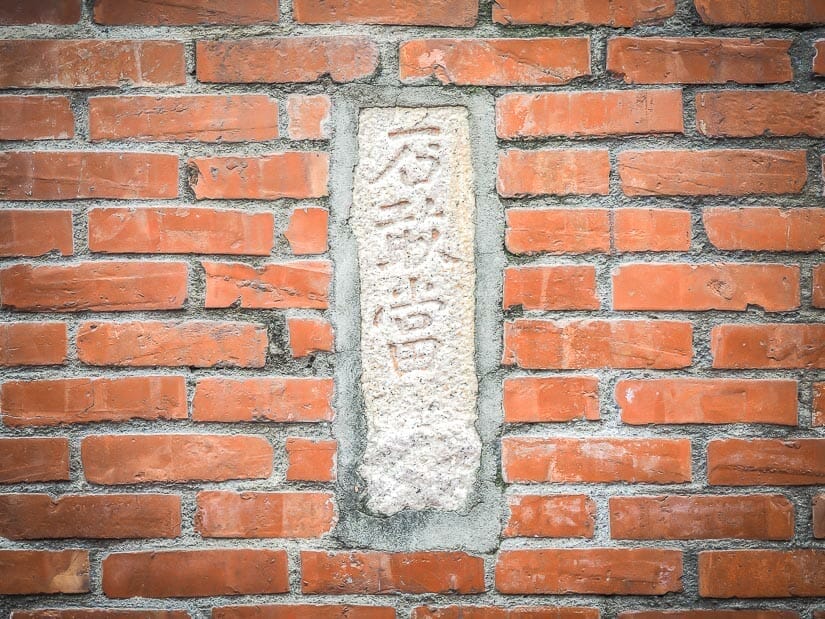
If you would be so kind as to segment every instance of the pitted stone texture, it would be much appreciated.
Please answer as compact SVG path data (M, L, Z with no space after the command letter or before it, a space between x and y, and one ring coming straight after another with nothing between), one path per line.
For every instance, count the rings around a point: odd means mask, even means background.
M358 140L359 160L355 175L351 221L358 247L361 299L362 385L367 426L367 442L360 471L367 484L368 509L390 515L405 509L459 510L465 506L479 467L481 444L475 427L478 388L474 357L475 272L474 257L474 223L475 207L467 109L460 107L431 108L369 108L361 111Z

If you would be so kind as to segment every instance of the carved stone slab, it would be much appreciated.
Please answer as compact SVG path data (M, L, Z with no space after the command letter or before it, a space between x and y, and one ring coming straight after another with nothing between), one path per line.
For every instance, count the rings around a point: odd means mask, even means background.
M460 107L430 108L369 108L361 111L358 137L359 161L355 175L351 224L357 240L360 281L362 386L368 428L366 447L360 471L367 484L368 509L390 515L404 509L458 510L464 507L475 480L480 460L481 443L475 427L476 418L477 382L474 355L475 276L474 255L474 224L475 204L467 109Z

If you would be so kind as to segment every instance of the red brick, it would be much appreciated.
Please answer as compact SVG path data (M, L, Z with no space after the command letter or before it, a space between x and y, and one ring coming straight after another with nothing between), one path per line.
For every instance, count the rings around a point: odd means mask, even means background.
M73 241L72 212L68 210L0 210L0 256L6 257L19 256L39 256L55 252L65 256L73 255Z
M86 262L63 266L19 264L0 270L0 304L3 308L25 311L123 311L177 309L182 308L187 298L188 269L186 263L170 262Z
M589 38L554 38L457 39L417 39L401 42L399 50L400 78L402 82L416 82L433 77L443 84L488 86L543 85L566 84L578 77L590 74L590 47Z
M722 439L711 441L708 445L708 482L712 485L743 486L786 485L791 486L825 484L825 439L797 439L791 440L769 439Z
M460 552L409 552L403 553L373 552L341 552L301 551L302 590L303 594L341 594L452 593L467 594L485 592L483 559Z
M328 224L329 214L327 210L315 207L295 208L290 215L288 227L285 232L285 236L293 253L297 255L318 254L326 253L328 246Z
M313 538L322 536L331 530L335 522L335 506L332 494L313 492L267 492L240 492L204 491L197 494L197 511L195 515L195 529L202 537L233 538Z
M672 369L690 366L692 359L692 326L690 322L633 320L617 321L592 320L557 321L521 319L504 323L504 342L503 365L515 365L527 369L629 368Z
M520 306L527 310L577 310L599 309L600 303L596 295L596 275L595 268L591 266L560 266L510 267L505 269L503 303L505 309Z
M190 367L235 367L258 368L265 366L268 347L268 338L265 325L261 323L188 321L184 322L131 322L123 323L85 322L80 325L77 336L78 359L85 364L102 366L147 367L155 366Z
M820 264L812 269L812 295L811 302L813 307L818 308L825 308L825 264Z
M825 595L825 570L821 569L825 561L825 550L802 549L789 551L777 550L751 550L707 551L699 553L699 593L701 597L716 598L777 598L819 596Z
M53 498L46 494L9 494L0 496L0 536L15 540L77 538L100 539L151 538L173 538L180 535L181 523L180 497L166 494L82 495L70 495Z
M748 207L744 208L710 207L703 210L703 223L709 239L716 248L724 250L771 251L825 251L825 208L797 208L783 209L771 207Z
M79 550L44 551L36 550L0 550L0 594L7 595L64 593L69 594L90 592L90 583L89 572L90 568L88 551Z
M821 426L825 426L825 382L813 383L812 392L812 426L816 427Z
M60 96L0 96L0 140L70 139L74 137L74 118L68 98ZM2 21L2 5L0 1L0 21Z
M64 364L67 354L67 327L65 323L31 323L18 322L0 324L0 366L19 366Z
M294 13L296 22L311 24L374 24L455 27L470 27L475 25L478 13L478 0L407 0L402 3L388 3L383 0L294 0Z
M618 252L689 251L691 243L691 216L690 211L682 209L642 208L623 208L614 211L614 246Z
M660 22L674 15L676 7L676 0L615 0L608 2L601 0L579 0L570 3L551 0L494 0L492 10L493 21L500 24L511 25L545 24L559 26L580 25L604 25L616 27L630 27L635 25Z
M50 380L16 381L5 382L2 386L2 408L4 425L13 427L46 426L70 423L83 423L103 421L127 421L133 419L186 419L188 415L185 379L181 376L126 376L115 378L71 378Z
M290 351L294 358L304 357L319 352L332 352L334 348L334 338L332 325L324 319L287 318Z
M315 605L311 604L289 605L263 605L257 604L252 606L215 607L212 611L212 619L317 619L321 616L325 619L396 619L395 609L390 607L374 606L330 605Z
M511 149L500 153L498 164L497 189L499 194L504 197L517 197L547 195L605 195L609 193L610 162L607 150L542 150L528 151Z
M623 612L617 615L619 619L800 619L799 614L793 611L769 610L744 610L722 609L715 609L711 610L668 610L634 611Z
M610 497L610 530L612 539L652 540L657 539L737 539L790 540L794 534L794 511L792 503L782 495L718 496L693 495L689 496L656 496Z
M695 0L695 6L703 22L707 24L720 25L749 25L772 24L807 25L825 25L825 5L816 0Z
M813 535L816 539L821 539L825 538L825 494L818 494L813 497L812 502Z
M274 245L274 217L272 213L254 213L235 210L222 210L206 208L175 207L167 208L125 208L93 208L88 213L89 245L90 251L105 253L142 253L185 254L193 253L239 255L269 255Z
M651 84L723 84L729 82L744 84L761 84L789 82L794 78L789 55L790 40L774 39L718 38L693 37L689 38L615 37L608 40L607 55L607 70L628 83Z
M504 421L509 423L564 422L578 419L599 420L599 389L598 378L587 376L566 376L564 377L517 377L505 379L503 383L503 397Z
M815 75L821 76L825 75L825 40L819 40L814 43L815 55L813 62L812 70Z
M549 538L572 537L593 538L594 532L596 506L592 499L584 495L562 495L548 496L519 494L508 496L509 516L503 537L544 537Z
M327 261L302 261L279 264L267 264L259 268L239 263L202 263L206 273L206 289L205 308L222 308L235 307L255 309L285 309L289 308L326 309L329 305L328 297L332 271L331 263Z
M556 594L573 593L607 595L658 595L682 591L682 551L647 548L629 549L580 549L511 550L499 552L495 575L496 589L503 594Z
M221 549L122 553L109 554L102 562L102 586L104 594L110 598L146 597L151 598L192 597L285 593L289 591L287 556L285 550L251 549Z
M713 137L747 137L804 135L814 137L825 137L825 92L799 93L787 91L727 91L700 93L696 95L696 117L697 127L702 134Z
M562 483L608 483L617 482L662 484L691 482L691 447L689 439L647 439L593 438L589 439L567 438L550 439L522 437L507 437L502 440L502 464L504 479L509 483L530 483L539 482Z
M89 99L89 131L91 140L130 140L146 142L240 142L272 140L278 138L278 102L265 95L197 95L193 96L167 96L96 97Z
M84 152L50 151L42 152L23 151L10 152L0 152L0 199L21 201L38 200L70 200L98 198L125 199L157 199L178 197L178 156L152 153Z
M618 154L619 172L624 193L629 196L676 196L709 195L738 196L752 194L778 194L801 193L807 179L806 151L802 150L791 151L771 150L686 150L652 151L625 151Z
M613 309L618 310L703 311L712 310L744 311L755 305L767 312L780 312L798 309L800 305L800 271L797 265L767 264L654 264L641 263L620 265L612 274L613 295Z
M606 209L540 209L512 208L505 211L507 227L505 231L505 244L508 251L515 254L525 254L544 253L559 254L566 253L577 254L595 252L610 252L610 212Z
M54 24L59 25L66 25L75 24L80 20L81 12L81 0L30 0L23 2L16 0L0 0L0 25Z
M330 421L333 415L331 404L333 380L323 378L296 378L273 377L231 380L227 378L205 378L198 381L192 405L192 418L197 421L228 422L251 421L306 422Z
M496 106L496 124L498 137L505 139L517 139L559 136L603 136L632 134L683 133L683 117L682 94L680 89L660 90L566 92L529 94L525 93L508 94L498 99Z
M196 45L197 69L197 79L202 82L245 83L303 83L316 81L327 76L334 82L348 82L372 76L378 65L379 55L378 46L367 37L338 35L323 37L285 37L281 38L214 41L198 41Z
M563 619L599 619L599 610L594 608L532 606L512 607L505 608L495 607L474 607L461 605L440 608L424 607L416 607L411 614L412 619Z
M27 611L13 611L11 619L190 619L189 612L183 611L146 610L96 609L72 608L63 610L57 609L51 609Z
M793 380L764 380L669 378L648 380L620 380L616 386L616 399L621 409L622 421L633 425L654 423L663 424L706 423L714 424L735 423L765 423L797 426L797 382Z
M83 89L130 86L141 87L181 85L185 83L186 72L183 43L178 41L162 41L142 40L138 41L63 39L21 40L0 40L0 88L60 88Z
M81 456L86 479L92 484L113 485L156 482L223 481L234 479L266 479L272 472L273 448L263 436L231 435L163 434L159 435L94 435L85 437L81 444Z
M94 19L96 23L108 25L173 25L221 24L234 25L269 24L277 23L279 19L279 11L278 0L235 0L227 4L221 3L217 4L212 0L184 0L171 3L167 0L95 0Z
M711 348L714 368L744 369L749 368L825 368L825 324L723 324L713 328L711 334Z
M287 131L290 138L294 140L327 140L330 136L331 114L332 102L328 95L313 95L293 94L288 96L287 101L288 124Z
M285 447L288 459L286 477L287 481L301 481L330 482L336 480L336 472L335 463L337 452L337 442L333 440L315 440L290 437L286 439Z
M55 481L66 481L70 479L69 464L69 443L67 438L0 438L0 483L36 482Z
M295 151L253 157L198 157L190 160L190 184L197 199L249 199L272 200L283 198L294 198L301 199L323 197L328 194L329 155L323 152Z

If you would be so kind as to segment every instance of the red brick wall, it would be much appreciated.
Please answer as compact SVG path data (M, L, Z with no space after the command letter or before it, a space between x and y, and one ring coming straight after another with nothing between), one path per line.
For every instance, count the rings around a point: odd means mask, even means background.
M0 0L0 596L0 611L17 619L112 617L251 619L333 617L356 619L653 618L808 619L825 612L825 264L825 182L825 1L817 0L340 0ZM431 87L487 94L499 144L496 182L507 260L501 293L500 439L490 451L499 466L500 544L489 554L401 539L410 552L352 546L335 535L339 509L336 463L341 456L334 432L334 313L358 310L332 304L334 230L329 219L336 106L354 82L364 89Z

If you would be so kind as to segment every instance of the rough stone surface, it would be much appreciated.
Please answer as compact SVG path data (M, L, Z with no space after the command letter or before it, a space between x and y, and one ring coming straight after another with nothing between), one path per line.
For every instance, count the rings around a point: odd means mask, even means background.
M404 509L459 510L465 505L479 467L481 442L475 428L477 388L474 358L474 199L467 110L459 107L433 108L366 108L360 113L359 162L355 175L351 221L357 242L361 289L362 385L368 433L361 472L368 486L368 508L390 515Z

